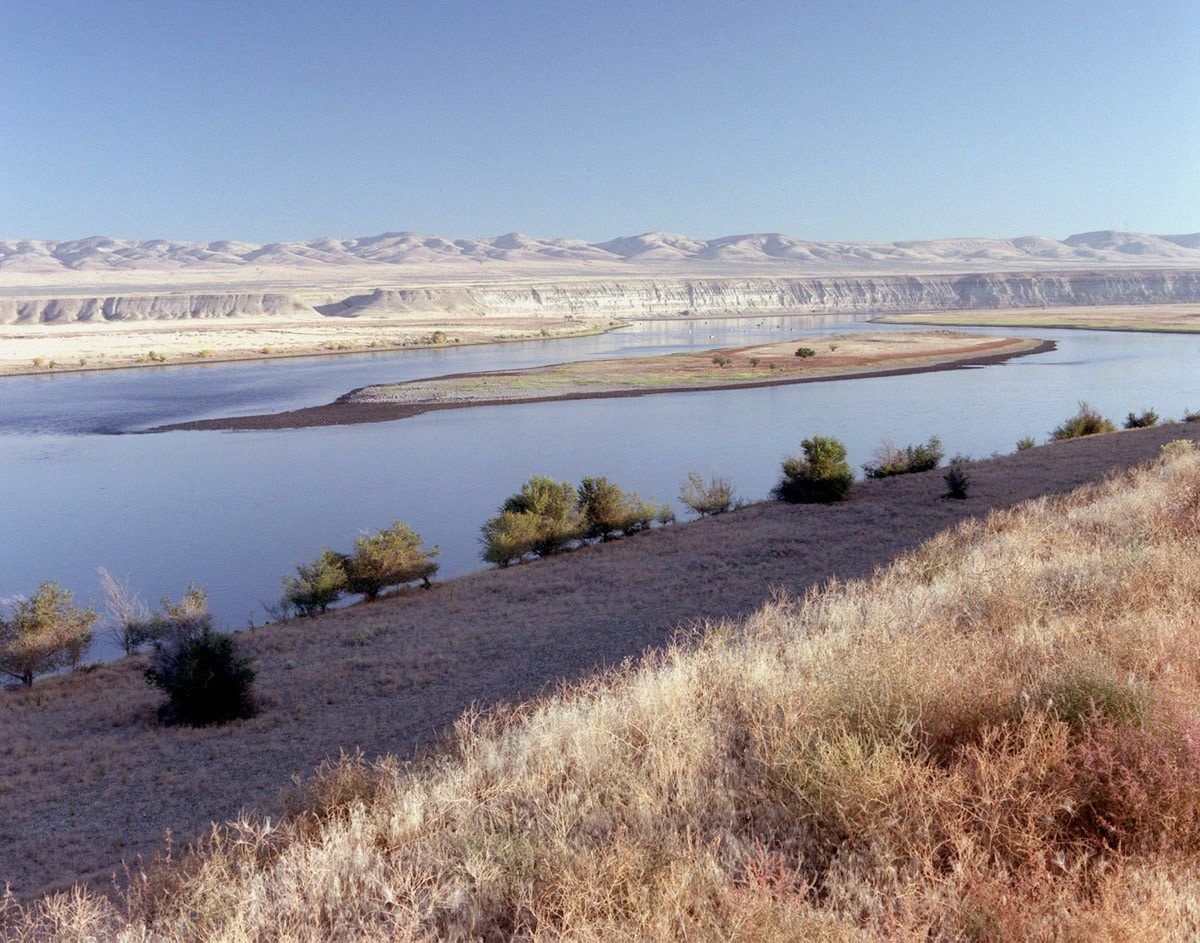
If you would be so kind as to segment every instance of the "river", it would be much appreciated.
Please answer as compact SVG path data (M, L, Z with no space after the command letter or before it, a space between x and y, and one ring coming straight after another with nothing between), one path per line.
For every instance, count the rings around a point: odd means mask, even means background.
M266 619L263 605L279 598L281 577L325 546L348 549L357 533L403 519L441 549L442 577L480 568L478 534L481 523L533 473L578 481L585 474L605 475L649 498L674 499L688 471L729 475L742 498L763 499L777 477L780 459L809 434L835 435L846 443L856 467L887 437L902 445L940 434L948 453L982 456L1013 449L1017 438L1033 434L1039 441L1084 398L1118 421L1129 411L1151 407L1167 418L1200 406L1200 336L1054 330L976 330L1056 340L1059 349L990 367L790 386L438 411L390 423L266 432L180 432L150 435L115 434L188 419L279 410L327 402L350 389L371 383L611 356L633 356L862 329L852 318L787 317L638 323L602 336L431 350L0 379L0 598L32 592L41 580L56 579L86 601L95 601L97 566L127 578L146 599L179 594L191 581L206 587L219 622L230 629ZM112 655L111 646L100 638L92 657Z

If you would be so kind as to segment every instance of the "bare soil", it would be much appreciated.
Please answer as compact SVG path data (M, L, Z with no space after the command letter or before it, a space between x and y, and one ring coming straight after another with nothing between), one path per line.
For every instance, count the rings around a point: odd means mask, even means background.
M1060 493L1155 456L1163 443L1178 438L1200 439L1200 424L1180 424L1069 441L973 464L970 499L946 501L941 471L858 484L846 503L829 507L760 503L728 515L664 529L505 570L491 570L323 616L246 631L241 638L258 667L259 715L249 720L209 730L163 728L154 719L157 697L143 681L138 657L0 694L0 880L24 896L83 880L103 887L125 862L164 849L164 832L179 842L204 833L210 821L232 818L242 809L274 810L289 779L346 750L408 755L434 742L465 708L524 697L661 645L679 628L751 612L777 591L799 593L828 579L863 576L956 521L1042 495Z

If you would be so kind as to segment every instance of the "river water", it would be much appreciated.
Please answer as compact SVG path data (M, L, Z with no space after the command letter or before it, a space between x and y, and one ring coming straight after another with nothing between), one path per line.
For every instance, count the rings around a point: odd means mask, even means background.
M218 621L231 628L265 620L264 603L277 600L284 573L325 546L347 549L359 532L403 519L441 549L442 577L480 568L478 528L533 473L578 481L585 474L605 475L647 497L673 501L688 471L731 476L739 497L761 500L776 480L780 459L809 434L835 435L847 443L852 464L862 464L885 437L902 445L940 434L948 454L1010 451L1024 434L1042 440L1084 398L1115 419L1150 406L1167 418L1200 406L1200 336L1044 330L977 330L1054 339L1059 349L993 366L913 375L764 388L449 410L388 423L266 432L183 432L149 435L113 434L196 418L274 411L327 402L350 389L371 383L611 356L631 356L863 329L851 318L781 318L642 322L602 336L446 349L0 379L0 598L31 592L40 580L57 579L84 600L95 600L97 566L127 578L147 599L179 594L190 581L206 586ZM112 654L99 642L94 657Z

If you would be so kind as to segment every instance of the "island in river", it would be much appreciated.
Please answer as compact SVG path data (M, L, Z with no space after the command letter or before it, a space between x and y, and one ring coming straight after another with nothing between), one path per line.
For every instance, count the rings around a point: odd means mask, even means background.
M524 369L458 374L358 388L328 404L276 413L199 420L156 427L147 431L283 429L396 420L435 410L481 406L771 386L872 376L885 376L995 364L1017 356L1054 349L1054 343L1018 337L995 337L941 330L914 332L866 332L790 340L768 344L640 357L568 362Z

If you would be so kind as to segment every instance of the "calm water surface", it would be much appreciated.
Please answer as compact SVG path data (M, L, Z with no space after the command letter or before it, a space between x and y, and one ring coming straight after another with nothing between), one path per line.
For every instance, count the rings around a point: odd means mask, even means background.
M756 342L805 333L862 329L849 319L793 318L647 322L600 337L427 351L0 380L0 598L31 591L43 579L56 579L91 601L99 565L130 579L146 598L179 593L192 580L207 586L217 618L232 628L265 618L262 603L278 598L281 576L326 545L345 549L359 532L403 519L442 549L442 576L478 569L478 529L503 499L534 473L576 480L586 474L604 474L648 497L673 500L688 470L731 475L740 497L763 498L776 479L779 460L809 434L832 434L847 442L852 463L861 465L885 436L903 444L939 434L949 454L1009 451L1024 434L1042 439L1084 398L1114 418L1151 406L1168 418L1200 405L1200 336L1022 330L1023 335L1058 340L1059 350L997 366L917 375L768 388L440 411L391 423L267 432L184 432L154 435L113 435L167 422L320 404L362 384L458 372Z

